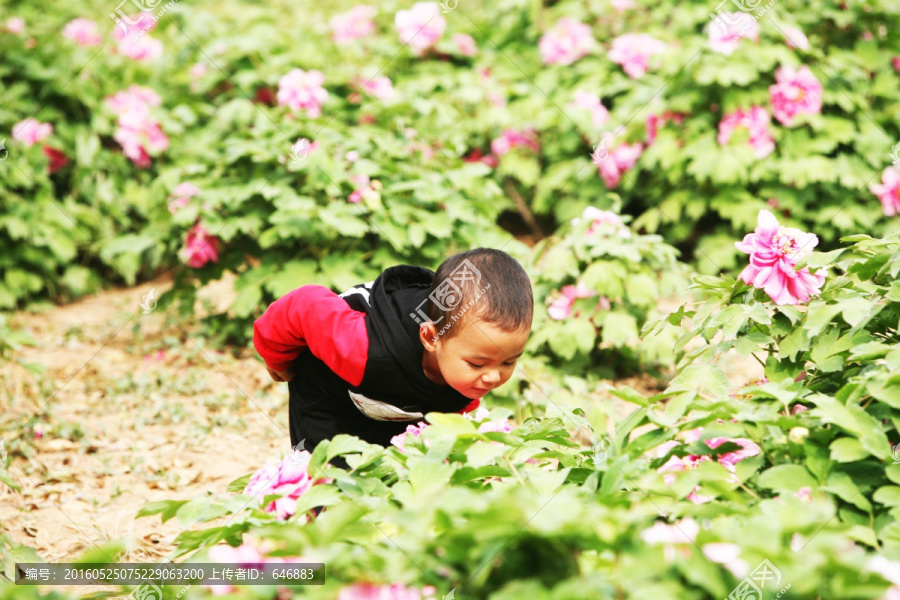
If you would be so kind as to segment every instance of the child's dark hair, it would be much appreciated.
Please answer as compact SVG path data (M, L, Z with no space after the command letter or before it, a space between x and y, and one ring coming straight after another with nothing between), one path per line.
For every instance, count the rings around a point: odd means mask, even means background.
M461 320L476 316L507 331L514 331L531 326L533 311L533 299L531 283L525 271L517 261L503 251L487 248L479 248L456 254L446 259L437 269L430 291L426 312L429 319L435 323L440 336L446 338L453 337L461 328Z

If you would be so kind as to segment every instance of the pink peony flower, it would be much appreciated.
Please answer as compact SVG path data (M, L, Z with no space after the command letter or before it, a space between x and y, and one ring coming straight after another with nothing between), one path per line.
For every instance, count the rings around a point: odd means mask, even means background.
M117 50L121 55L137 61L146 61L158 59L163 53L163 46L160 41L149 37L142 37L135 40L129 39L120 41Z
M612 47L607 54L608 58L615 63L622 65L623 69L628 76L634 79L642 77L648 69L650 56L664 53L667 47L665 43L647 34L625 34L613 40Z
M358 5L348 12L332 17L329 23L332 29L334 41L339 44L345 44L356 39L367 37L374 33L376 26L373 18L377 12L377 8L367 5Z
M583 90L577 90L575 93L575 99L572 104L574 107L588 110L591 114L594 127L600 127L606 123L609 119L609 112L602 104L599 96Z
M664 126L670 120L680 125L684 121L685 115L682 113L678 113L670 111L665 111L660 115L652 114L648 114L646 121L647 139L647 146L651 145L655 140L658 129Z
M33 118L29 117L15 124L12 129L12 138L23 143L26 147L30 147L49 136L53 131L53 126L49 123L42 123Z
M255 497L261 501L268 495L277 495L281 497L267 504L264 508L265 512L273 513L280 519L285 520L296 514L297 500L315 485L332 482L331 478L320 478L313 480L308 471L311 454L305 450L295 450L285 456L278 465L267 465L255 471L242 494Z
M415 54L422 55L430 48L434 46L443 33L446 27L446 22L441 13L439 5L434 2L417 2L411 9L398 11L395 16L395 25L401 43L408 44Z
M900 56L892 58L892 65L895 71L895 72L900 73Z
M187 205L191 197L200 193L201 193L201 190L195 186L186 182L184 182L177 185L172 192L171 196L173 199L169 201L168 206L170 213L174 214L179 209Z
M800 29L787 25L782 28L785 38L785 43L791 48L800 49L805 51L809 49L809 41L805 34Z
M795 305L801 302L808 302L810 296L817 295L825 280L824 274L812 274L807 266L797 272L793 267L800 258L812 252L818 241L817 236L799 231L798 229L779 226L777 219L769 211L763 210L759 213L756 231L745 236L742 242L736 242L735 246L742 252L750 254L750 264L742 271L740 278L746 283L760 289L764 289L777 305Z
M105 103L118 115L130 112L147 112L150 106L160 106L161 100L159 96L153 89L132 84L127 90L118 92L112 96L106 98Z
M321 86L324 82L324 75L319 71L315 70L305 71L295 68L280 78L277 99L279 105L286 106L295 111L300 110L306 110L309 118L318 118L321 114L321 107L328 98L328 92Z
M137 166L141 168L148 168L151 164L151 156L168 149L169 143L168 137L161 130L158 123L153 120L145 113L138 111L132 111L121 114L118 118L118 128L112 137L122 146L124 154Z
M887 167L882 174L882 184L875 183L870 185L870 191L878 197L881 202L884 215L889 217L900 214L900 170L894 167Z
M201 268L208 262L218 263L219 240L214 236L210 234L197 222L191 230L189 230L186 237L183 258L188 265L193 268Z
M62 33L63 36L76 42L78 45L86 47L97 46L102 43L102 38L98 32L98 27L97 23L89 19L83 18L76 18L66 24Z
M521 130L507 129L502 133L500 137L491 142L491 148L493 153L498 156L502 156L514 148L519 147L526 147L532 151L537 152L541 149L536 134L533 130Z
M498 157L492 154L484 155L480 149L476 148L463 158L465 162L481 162L492 168L496 168L499 163Z
M797 70L789 66L782 66L776 73L776 83L769 88L774 117L785 126L793 125L795 117L799 114L817 114L821 112L823 87L807 66L803 65Z
M628 9L634 8L635 6L634 0L611 0L611 4L616 12L621 13Z
M689 516L671 525L658 521L651 527L642 531L640 535L645 542L651 544L686 544L693 543L700 530L700 525Z
M385 76L377 76L371 79L360 80L358 84L362 91L383 101L386 101L393 97L394 91L391 80Z
M775 144L768 127L770 120L768 113L761 107L756 106L747 110L739 109L724 116L719 125L717 140L720 145L724 145L729 142L735 129L741 128L749 132L749 143L754 150L756 157L761 159L766 157L774 150Z
M387 585L383 585L371 583L357 583L340 589L336 600L430 600L436 592L436 588L432 586L425 586L421 590L398 583Z
M702 546L702 552L710 561L721 564L727 568L735 577L740 579L745 577L750 570L747 562L740 558L741 549L738 545L730 543L707 543Z
M208 66L202 62L198 62L193 65L189 71L189 73L192 79L195 80L202 78L208 71Z
M610 211L602 210L596 208L592 206L588 206L583 211L581 217L572 218L571 224L575 226L583 219L591 220L591 224L587 230L586 234L591 235L600 231L613 232L618 235L625 238L631 237L631 232L624 224L620 216Z
M622 143L611 151L605 153L604 148L597 148L592 155L592 161L597 164L599 173L603 178L607 188L612 189L618 185L624 172L633 167L643 152L643 145L639 143L631 144ZM600 146L605 147L605 142L610 140L612 136L606 136Z
M563 286L560 291L561 295L554 300L548 308L548 313L551 318L555 320L564 320L570 317L575 300L581 298L593 297L597 295L596 291L587 288L583 283L579 282L576 286L569 285Z
M405 441L408 434L412 435L415 437L419 437L424 430L430 425L425 422L421 421L415 425L408 425L405 432L392 437L390 443L396 447L402 452L405 453ZM425 444L428 445L427 439Z
M590 52L596 43L592 35L590 27L572 18L564 17L558 20L554 26L542 36L539 42L539 48L544 64L570 65Z
M506 418L493 421L487 421L480 424L478 428L478 433L497 432L508 433L512 431L513 427Z
M8 19L5 23L5 27L8 32L14 34L20 34L24 32L25 26L25 22L23 18L19 17L13 17Z
M747 37L755 41L759 41L759 25L752 15L746 12L737 13L721 13L708 27L708 45L711 50L729 56L735 51L742 37Z
M473 56L476 54L477 50L476 44L474 40L470 35L457 33L452 36L452 40L456 47L459 54L466 56Z

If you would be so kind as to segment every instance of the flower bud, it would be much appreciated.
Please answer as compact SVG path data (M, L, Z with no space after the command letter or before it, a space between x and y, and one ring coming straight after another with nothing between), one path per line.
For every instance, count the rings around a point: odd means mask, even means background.
M804 439L809 435L809 430L804 427L795 427L790 430L788 437L789 441L796 444L802 444Z

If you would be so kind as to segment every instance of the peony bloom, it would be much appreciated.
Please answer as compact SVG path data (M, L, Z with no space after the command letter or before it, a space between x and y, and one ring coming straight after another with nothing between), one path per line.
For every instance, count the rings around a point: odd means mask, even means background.
M177 210L186 206L192 196L202 193L201 190L195 186L186 182L184 182L177 185L172 192L171 196L173 199L169 201L168 206L170 213L174 214Z
M575 93L575 99L572 104L574 107L588 110L591 114L594 127L600 127L606 123L609 119L609 112L602 104L599 96L583 90L577 90Z
M433 586L424 586L421 590L398 583L390 585L382 585L371 583L357 583L340 589L336 600L432 600L437 589Z
M518 130L508 129L503 132L499 138L495 139L491 142L491 148L493 153L498 156L506 154L512 149L516 147L526 147L532 151L537 152L541 149L536 134L533 130Z
M629 144L621 144L611 151L606 152L602 141L599 148L592 154L592 162L598 166L599 173L603 178L606 186L610 189L615 188L619 183L624 172L633 167L643 152L643 145L639 143ZM605 137L604 142L611 138Z
M278 465L266 465L255 472L251 477L243 493L261 501L268 495L277 495L281 497L267 504L264 508L265 512L274 513L279 519L286 520L295 514L298 499L314 485L332 482L330 478L313 479L308 472L309 461L312 455L306 450L295 450L285 456Z
M708 27L708 45L711 50L729 56L733 54L743 36L755 41L759 41L759 27L757 21L748 12L739 12L737 13L721 13Z
M757 158L761 159L771 154L775 146L774 141L769 131L770 116L762 107L752 107L748 110L738 109L724 116L719 125L717 140L720 145L724 145L729 142L734 131L740 128L746 130L749 135L749 142Z
M8 32L14 34L20 34L24 32L25 26L25 21L20 17L13 17L8 19L5 23L5 27Z
M142 12L135 16L131 16L120 19L116 19L117 26L114 28L113 33L114 38L120 41L128 39L132 39L136 36L152 30L156 27L157 22L151 12Z
M823 87L807 66L803 65L797 70L788 66L782 66L776 73L776 83L769 88L774 117L785 126L793 125L795 116L799 114L817 114L821 112Z
M386 101L393 97L394 91L391 80L385 76L378 76L367 80L360 80L359 84L362 91L383 101Z
M884 215L889 217L900 214L900 170L894 167L887 167L882 174L882 184L875 183L870 185L870 191L878 197L881 202Z
M132 84L127 90L118 92L112 96L106 98L105 102L118 116L128 112L147 112L150 106L160 106L161 100L159 96L153 89Z
M576 286L569 285L563 286L560 291L561 295L554 300L547 309L550 317L555 320L564 320L570 317L575 300L581 298L593 297L597 295L596 291L587 288L583 283L579 282Z
M785 36L785 43L791 48L800 49L805 51L809 49L809 41L805 34L800 29L787 25L783 27L783 32Z
M655 38L648 34L625 34L615 39L607 55L610 60L621 65L628 76L634 79L642 77L649 67L649 59L652 55L664 53L667 47L664 42Z
M470 35L457 33L452 36L452 40L456 47L459 54L466 56L473 56L476 54L477 50L476 44L474 40Z
M592 222L586 232L589 236L602 231L608 232L612 232L624 238L631 238L631 232L624 224L620 216L610 211L602 210L596 208L592 206L589 206L584 209L580 218L578 217L572 219L571 224L575 227L583 218Z
M611 0L611 4L616 11L620 13L624 12L625 10L630 9L635 7L634 0Z
M558 20L552 29L543 35L539 42L539 48L544 64L570 65L590 52L596 43L592 35L590 27L574 19L563 17Z
M30 147L49 136L53 131L53 126L49 123L42 123L33 118L29 117L15 124L12 129L12 138L23 143L26 147Z
M295 111L305 109L310 118L318 118L321 114L321 107L328 98L328 92L321 86L324 82L324 75L319 71L315 70L305 71L295 68L279 79L279 89L277 95L278 105L286 106Z
M83 18L76 18L66 24L61 35L74 41L80 46L88 47L101 45L102 39L98 32L98 27L97 23L89 19Z
M648 114L646 121L647 139L647 146L651 145L655 140L658 129L664 126L670 120L680 125L684 121L685 115L682 113L678 113L670 111L665 111L660 115L652 114Z
M738 545L730 543L708 543L703 545L701 550L706 557L713 562L721 564L727 568L735 577L740 579L745 577L750 570L748 563L740 558L741 549Z
M48 172L52 175L67 165L69 161L62 151L44 145L42 148L43 153L49 158Z
M208 71L208 66L202 62L198 62L193 65L189 71L190 76L193 80L197 80L203 77Z
M214 236L210 234L198 223L186 234L185 247L183 250L183 258L188 265L193 268L201 268L208 262L218 263L219 240Z
M148 114L137 111L123 113L118 118L119 127L113 135L114 139L122 146L124 154L139 168L148 168L151 164L151 156L168 149L169 143L168 137L161 130L158 123L150 118Z
M646 529L641 532L641 537L646 543L653 544L676 544L681 543L686 544L694 542L700 530L700 525L689 516L672 525L668 525L659 521L655 522L652 527Z
M419 437L424 430L430 425L425 422L421 421L415 425L408 425L405 432L392 437L390 443L396 447L402 452L405 453L405 441L408 434ZM428 445L427 439L425 444Z
M395 25L401 43L409 45L415 54L422 55L430 48L434 46L443 33L446 27L446 21L442 15L438 4L434 2L417 2L411 9L398 11L395 16Z
M736 242L735 246L741 251L750 254L750 264L740 273L740 278L746 283L760 289L764 289L777 305L793 305L808 302L810 296L817 295L825 280L824 274L812 274L807 266L797 272L793 267L800 258L812 252L818 241L817 236L799 231L798 229L779 226L777 219L769 211L763 210L759 213L756 231L745 236L742 242Z
M492 168L496 168L499 163L498 157L492 154L484 155L480 149L476 148L463 158L465 162L481 162Z
M158 59L163 53L163 46L160 41L149 37L142 37L136 40L127 39L120 42L118 46L118 52L124 56L137 61L145 61Z
M373 18L377 12L377 8L367 5L360 5L355 7L348 12L332 17L329 23L332 30L335 43L344 44L360 38L368 37L374 33L376 26Z

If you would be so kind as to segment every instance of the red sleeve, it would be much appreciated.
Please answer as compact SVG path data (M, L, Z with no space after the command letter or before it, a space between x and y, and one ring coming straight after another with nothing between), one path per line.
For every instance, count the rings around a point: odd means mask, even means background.
M460 412L460 414L468 413L477 409L480 405L480 399L474 399L464 408Z
M366 364L369 346L365 323L365 313L353 310L344 300L326 287L315 285L306 285L291 292L271 304L263 315L254 322L254 346L269 368L276 371L287 370L299 354L307 348L334 372L351 385L358 385L362 380Z

